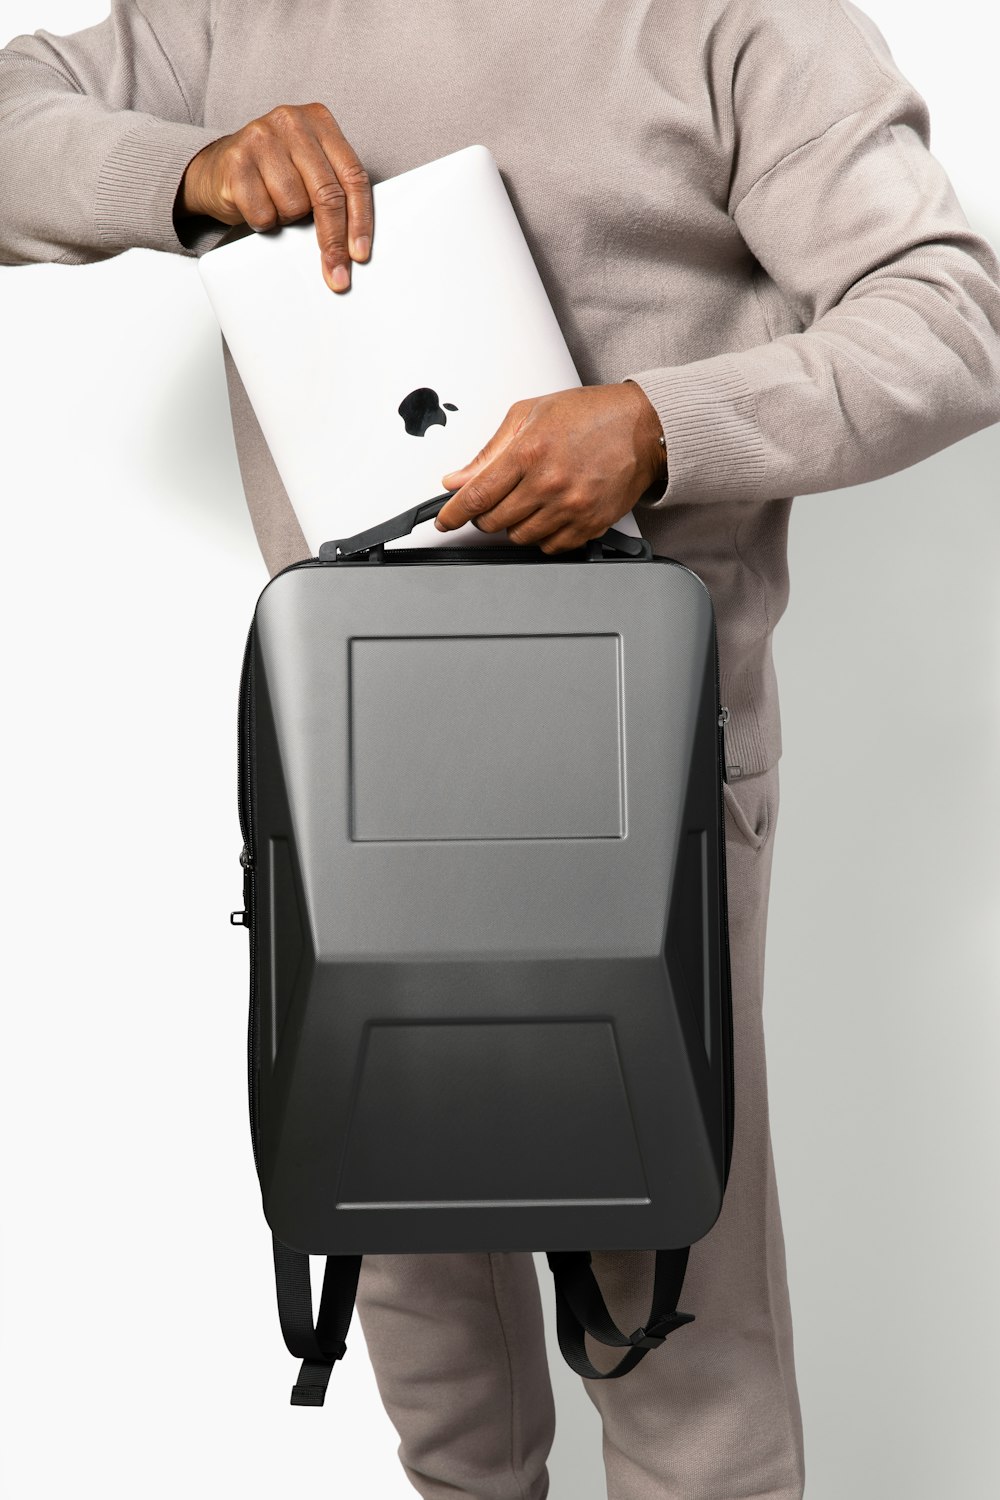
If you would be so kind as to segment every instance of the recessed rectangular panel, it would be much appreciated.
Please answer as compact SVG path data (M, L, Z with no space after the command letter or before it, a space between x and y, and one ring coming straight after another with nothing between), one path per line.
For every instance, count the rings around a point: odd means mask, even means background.
M624 827L619 636L580 634L355 638L350 643L350 716L352 836L355 840L407 840L602 839L623 837Z
M649 1195L613 1025L609 1020L482 1021L371 1024L361 1060L337 1201L338 1209L481 1207L487 1205L644 1203Z

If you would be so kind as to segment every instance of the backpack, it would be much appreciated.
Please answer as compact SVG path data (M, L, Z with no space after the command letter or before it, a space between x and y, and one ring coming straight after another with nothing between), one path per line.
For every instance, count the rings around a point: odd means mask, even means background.
M250 930L249 1097L253 1151L273 1247L280 1324L289 1352L302 1363L291 1403L322 1406L333 1364L344 1355L363 1253L548 1250L562 1356L584 1378L619 1378L693 1317L677 1310L689 1250L720 1214L733 1141L732 1023L722 796L725 772L714 611L706 587L689 568L614 530L570 553L515 546L385 547L442 507L448 493L281 570L262 589L247 636L239 689L239 798L245 904L230 920ZM657 1250L651 1309L645 1325L626 1333L611 1320L586 1248ZM626 1352L612 1371L598 1371L585 1349L584 1334ZM319 1314L313 1320L309 1254L327 1257Z

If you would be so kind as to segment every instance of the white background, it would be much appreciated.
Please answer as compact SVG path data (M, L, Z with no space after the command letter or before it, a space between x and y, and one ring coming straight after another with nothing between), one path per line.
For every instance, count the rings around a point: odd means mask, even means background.
M100 1490L109 1500L293 1492L410 1497L357 1324L323 1413L287 1406L294 1367L278 1336L266 1233L249 1148L245 1095L246 934L227 923L241 896L236 809L236 684L246 628L265 577L243 501L228 416L218 338L192 262L140 251L95 267L0 269L3 585L4 982L2 1399L7 1493L22 1500ZM768 946L767 1022L772 1126L785 1225L811 1500L994 1500L1000 1480L993 1430L1000 1397L998 1292L998 870L1000 429L994 428L884 482L794 502L791 533L792 602L776 636L785 743ZM902 0L871 0L867 8L932 109L934 144L974 225L1000 244L994 87L1000 24L978 0L920 11ZM559 1427L551 1461L553 1500L604 1497L598 1417L554 1345L548 1267L539 1255ZM5 0L1 40L39 26L65 33L102 19L102 0Z

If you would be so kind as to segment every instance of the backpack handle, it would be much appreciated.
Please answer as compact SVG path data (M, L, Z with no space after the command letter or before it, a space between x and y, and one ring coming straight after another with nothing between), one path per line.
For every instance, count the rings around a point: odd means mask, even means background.
M321 562L333 562L367 552L388 542L410 534L415 526L436 516L456 491L446 491L441 494L418 504L390 519L350 537L324 542L319 548L318 557ZM609 548L622 555L647 559L652 556L652 549L646 539L631 536L609 528L602 536L586 544L589 556L603 556L603 548Z

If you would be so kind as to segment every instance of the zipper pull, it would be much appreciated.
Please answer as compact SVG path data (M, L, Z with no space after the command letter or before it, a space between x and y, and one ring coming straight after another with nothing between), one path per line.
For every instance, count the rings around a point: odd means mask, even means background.
M246 904L243 910L234 911L230 913L230 925L249 927L250 923L249 915L251 874L253 866L248 847L244 844L239 856L239 861L244 873L244 900Z
M717 719L718 733L719 757L722 769L722 780L727 783L729 782L728 768L726 764L725 743L725 727L728 723L730 718L730 709L726 706L721 706Z

